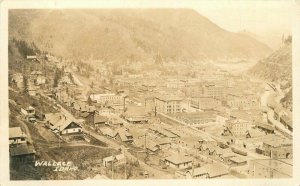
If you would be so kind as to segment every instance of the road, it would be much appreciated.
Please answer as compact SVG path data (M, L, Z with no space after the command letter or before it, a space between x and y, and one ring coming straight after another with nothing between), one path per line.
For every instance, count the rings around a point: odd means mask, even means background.
M274 119L274 110L267 106L269 105L267 103L270 96L276 97L274 99L276 103L280 104L280 100L284 97L284 93L281 90L277 84L276 89L278 91L275 91L272 89L267 90L263 93L261 101L261 105L262 105L266 106L268 110L267 115L268 121L270 122L276 127L285 133L291 136L292 136L292 132L290 131L286 128L284 126L282 123Z

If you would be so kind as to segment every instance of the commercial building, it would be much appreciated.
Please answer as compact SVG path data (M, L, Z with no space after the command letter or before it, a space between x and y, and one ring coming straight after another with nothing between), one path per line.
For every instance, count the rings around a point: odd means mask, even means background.
M293 176L292 174L293 170L292 159L259 159L255 160L251 160L249 163L249 174L254 178L292 178Z
M218 107L222 106L222 105L221 101L212 97L198 97L196 98L192 98L190 101L190 105L191 107L203 110L209 110L216 109Z
M231 120L227 120L225 126L232 135L235 136L239 137L240 136L245 136L247 131L248 131L249 124L250 123L244 120L238 119L229 119Z
M165 114L178 113L182 112L182 102L183 100L181 98L173 96L159 96L155 97L155 103L156 111L161 112Z
M92 93L90 96L90 99L95 102L100 103L100 104L109 106L112 105L121 105L123 102L123 98L125 98L121 95L117 95L112 93L106 94L99 93L101 94L96 93Z

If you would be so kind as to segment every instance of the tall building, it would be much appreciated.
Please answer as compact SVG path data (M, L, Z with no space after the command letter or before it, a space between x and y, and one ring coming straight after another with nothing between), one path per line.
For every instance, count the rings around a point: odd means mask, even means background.
M157 96L159 97L155 97L155 103L156 109L159 113L160 112L167 114L176 113L182 112L182 102L183 100L181 98L172 96Z
M227 120L225 125L232 135L237 136L242 136L246 135L247 129L248 131L249 122L245 121L246 120L236 119L229 119L231 120Z
M225 88L221 86L217 86L214 84L207 84L209 85L204 85L202 88L202 92L204 96L210 97L217 98L219 99L224 97L225 95Z

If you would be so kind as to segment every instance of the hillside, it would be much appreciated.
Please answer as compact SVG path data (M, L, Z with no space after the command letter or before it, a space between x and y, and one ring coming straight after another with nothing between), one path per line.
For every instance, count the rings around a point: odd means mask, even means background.
M39 49L49 51L54 54L59 56L101 59L105 61L122 61L126 60L135 61L153 60L158 55L165 60L197 60L199 61L209 59L215 60L220 59L261 59L272 51L266 45L250 37L243 34L229 32L219 27L206 18L195 11L190 9L104 9L102 10L10 10L9 15L9 37L35 43Z
M286 43L280 48L269 56L260 61L248 71L249 74L259 78L263 80L270 81L280 82L284 80L286 80L291 81L292 77L292 44L290 43Z

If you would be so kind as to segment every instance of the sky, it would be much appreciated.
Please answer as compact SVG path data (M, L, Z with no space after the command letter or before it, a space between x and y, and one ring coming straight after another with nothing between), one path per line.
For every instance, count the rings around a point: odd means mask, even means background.
M194 9L198 11L201 15L205 16L213 22L224 29L233 32L237 32L245 30L254 34L257 39L265 43L273 49L280 47L281 39L283 34L286 36L292 34L292 15L293 5L291 1L285 0L229 0L221 1L213 0L211 1L202 1L195 4Z

